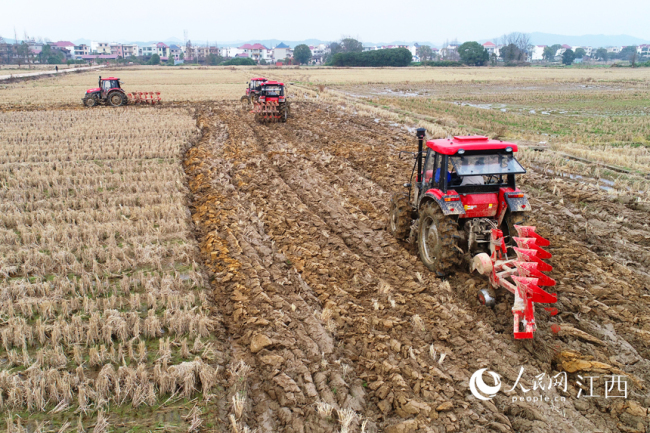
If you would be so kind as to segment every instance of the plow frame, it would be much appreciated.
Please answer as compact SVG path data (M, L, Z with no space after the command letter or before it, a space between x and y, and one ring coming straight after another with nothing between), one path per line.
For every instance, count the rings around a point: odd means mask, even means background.
M159 92L132 92L127 94L128 101L133 104L139 104L158 105L162 103L162 99Z
M512 312L514 317L514 339L531 339L536 329L534 313L534 303L557 303L557 294L547 292L539 286L555 286L555 281L541 272L551 271L552 267L541 259L551 258L551 254L540 247L549 245L549 241L536 234L534 226L514 226L520 236L512 238L518 246L513 248L517 257L509 260L502 230L492 229L490 244L490 255L482 253L475 256L471 265L471 271L477 270L480 274L488 276L491 289L504 288L515 296ZM524 324L524 329L520 330L520 322Z
M283 114L280 109L287 110L283 103L282 105L277 101L259 101L253 100L253 108L250 112L256 115L255 116L256 120L262 123L270 123L274 122L285 121Z

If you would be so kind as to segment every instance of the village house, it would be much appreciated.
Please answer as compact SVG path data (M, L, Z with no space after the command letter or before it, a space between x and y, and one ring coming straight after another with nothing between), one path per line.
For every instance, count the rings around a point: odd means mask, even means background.
M240 53L237 54L247 54L249 58L254 60L259 63L260 60L271 60L271 50L259 43L253 44L245 44L239 47Z
M282 42L272 49L272 58L274 61L278 61L282 60L286 58L291 58L293 54L293 50L287 45Z

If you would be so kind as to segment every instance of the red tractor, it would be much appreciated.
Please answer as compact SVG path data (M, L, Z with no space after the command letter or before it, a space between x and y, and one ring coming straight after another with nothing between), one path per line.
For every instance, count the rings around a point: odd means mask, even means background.
M416 240L420 257L425 266L440 277L450 273L465 260L470 262L470 270L489 276L490 286L478 292L479 301L487 305L494 305L495 289L502 286L514 294L515 338L532 338L535 328L533 302L554 303L558 297L543 290L538 286L551 286L556 283L541 272L553 269L543 260L552 256L540 247L550 244L535 232L535 227L525 226L526 213L532 211L525 194L516 187L516 175L526 172L514 156L518 145L480 136L458 136L451 138L426 141L426 154L423 149L425 130L417 129L418 147L410 183L404 184L409 192L396 194L391 198L389 229L396 238ZM525 330L519 332L521 321Z
M252 78L248 84L248 88L246 90L246 95L242 96L240 100L244 109L248 109L253 102L257 101L263 83L268 81L266 78L260 77L258 78Z
M87 90L86 95L82 99L84 106L91 107L101 104L110 105L116 107L126 105L128 101L127 95L121 87L121 82L119 78L109 77L103 79L100 75L99 80L99 87L97 88Z
M286 97L284 84L276 81L265 81L260 87L258 99L253 101L253 112L257 121L264 123L273 122L286 122L290 112L290 107Z

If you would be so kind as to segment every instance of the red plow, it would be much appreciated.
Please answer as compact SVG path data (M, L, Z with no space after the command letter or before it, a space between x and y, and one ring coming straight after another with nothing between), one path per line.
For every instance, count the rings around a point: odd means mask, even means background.
M162 103L162 98L161 100L160 92L133 92L127 94L129 103L136 104L140 104L157 105Z
M253 101L253 109L251 112L255 114L256 120L262 123L268 123L281 121L281 117L279 109L279 105L278 101L271 101L265 102Z
M472 261L471 270L477 270L480 274L489 276L490 289L479 291L479 300L486 305L494 304L494 289L501 287L513 293L515 298L512 310L514 317L514 339L531 339L536 328L534 313L534 303L557 303L557 294L544 291L540 286L548 287L555 286L556 282L542 272L551 272L552 266L542 260L553 256L542 248L550 244L548 240L541 237L535 231L535 227L514 225L519 237L512 237L518 246L513 248L517 257L509 260L502 230L493 229L490 242L490 255L483 253L477 254ZM557 310L548 308L552 315L557 314ZM523 324L523 331L519 324Z

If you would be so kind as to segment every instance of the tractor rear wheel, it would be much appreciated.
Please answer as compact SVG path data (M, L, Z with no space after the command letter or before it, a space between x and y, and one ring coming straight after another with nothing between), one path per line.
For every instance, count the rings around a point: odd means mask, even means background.
M389 230L393 236L399 240L404 240L409 236L412 219L412 212L407 193L396 193L391 198L389 217Z
M521 226L527 225L528 221L528 212L513 212L507 211L504 218L504 222L503 226L507 229L507 234L509 237L508 245L516 245L512 237L518 236L517 232L514 226L516 225Z
M110 105L116 107L121 106L126 104L126 99L125 95L119 92L116 91L109 94L107 100Z
M88 96L83 99L83 102L84 106L89 107L93 107L99 104L98 103L96 96Z
M282 123L286 123L288 118L289 110L288 106L286 104L279 106L279 111L280 119Z
M420 258L426 267L438 276L444 276L452 272L454 267L460 264L462 260L462 251L458 245L460 238L458 230L458 224L452 216L445 216L437 203L430 201L421 206L419 214L418 239L418 246Z

